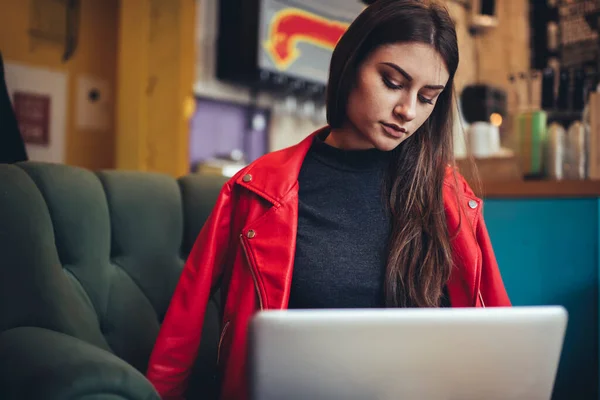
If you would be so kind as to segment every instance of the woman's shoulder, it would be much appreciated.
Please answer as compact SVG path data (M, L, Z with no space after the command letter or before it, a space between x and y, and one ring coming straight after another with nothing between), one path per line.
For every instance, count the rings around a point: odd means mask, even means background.
M296 182L303 161L311 145L313 133L297 144L281 149L269 152L259 157L240 170L235 176L231 178L231 182L246 183L259 179L263 181L268 179L269 181L277 180L282 183L289 181Z
M236 188L242 188L247 189L257 194L275 204L279 203L288 192L296 185L301 166L312 141L310 136L297 144L283 149L270 152L263 155L238 171L234 176L230 178L226 185L231 189Z
M477 219L477 215L481 213L483 203L482 199L477 196L465 178L455 166L447 166L444 182L444 189L443 194L446 211L459 216L463 211Z
M456 166L448 165L446 168L446 172L444 180L444 184L449 187L458 191L459 195L460 194L466 195L470 197L477 197L477 196L467 181Z

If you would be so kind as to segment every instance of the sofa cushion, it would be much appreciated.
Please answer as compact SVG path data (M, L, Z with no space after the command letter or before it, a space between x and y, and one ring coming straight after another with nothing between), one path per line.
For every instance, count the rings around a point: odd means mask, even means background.
M182 195L183 211L185 216L184 223L184 232L182 250L183 257L187 258L198 235L201 229L211 212L223 186L228 181L224 176L191 174L178 179Z
M0 272L0 330L24 326L36 326L68 334L110 351L144 372L161 323L180 275L185 258L214 204L225 179L196 176L183 177L179 181L158 173L114 171L95 172L71 166L45 163L26 162L13 165L0 165L0 252L3 256ZM200 393L214 389L214 367L220 320L218 292L210 302L194 380L191 386L201 388Z
M90 299L72 275L65 273L57 249L54 225L47 203L31 177L18 165L0 165L0 331L23 326L35 326L64 333L79 338L104 349L110 349L99 328L99 322Z
M60 165L26 163L21 165L35 182L45 200L52 220L56 248L63 268L72 278L73 286L85 302L90 302L101 331L112 351L141 371L145 368L159 328L159 313L164 313L183 264L180 254L183 219L179 189L175 181L169 177L155 174L103 172L98 176L88 170Z
M141 373L111 353L68 335L40 328L24 327L9 330L0 333L0 397L5 400L42 399L47 400L82 399L149 400L161 400L151 383Z

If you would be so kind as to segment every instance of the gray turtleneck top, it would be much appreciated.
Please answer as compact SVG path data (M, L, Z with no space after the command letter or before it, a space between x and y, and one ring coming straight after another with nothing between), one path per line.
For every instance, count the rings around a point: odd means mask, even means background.
M295 260L289 304L289 308L365 308L384 307L383 285L385 274L387 249L390 232L390 218L384 204L382 192L383 177L389 154L376 149L347 151L325 144L324 137L315 137L314 142L303 163L299 176L299 217Z

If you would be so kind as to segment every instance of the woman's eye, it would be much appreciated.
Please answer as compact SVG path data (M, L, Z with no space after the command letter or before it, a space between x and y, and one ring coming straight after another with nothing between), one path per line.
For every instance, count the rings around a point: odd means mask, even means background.
M382 79L384 83L388 88L396 90L398 89L402 89L403 86L398 84L394 84L391 80L384 76L383 75Z
M432 105L433 103L433 99L429 99L425 97L421 96L419 96L419 100L423 103L430 104Z
M385 76L382 76L382 79L385 85L389 88L393 90L398 90L403 88L402 84L397 84L393 83L390 79ZM433 105L433 99L428 98L421 95L419 95L418 98L421 103L423 103Z

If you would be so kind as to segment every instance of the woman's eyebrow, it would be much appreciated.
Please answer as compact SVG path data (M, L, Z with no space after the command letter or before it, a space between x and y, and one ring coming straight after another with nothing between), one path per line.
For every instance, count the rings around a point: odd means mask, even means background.
M380 64L382 64L392 68L404 76L404 78L408 80L409 82L413 80L412 76L405 71L404 69L397 65L391 62L384 62ZM442 90L446 87L443 85L425 85L424 88L434 90Z

